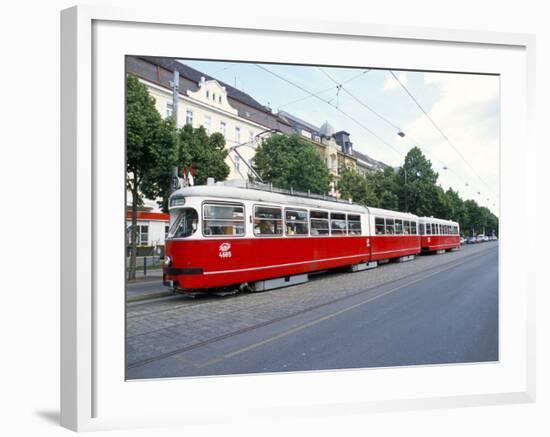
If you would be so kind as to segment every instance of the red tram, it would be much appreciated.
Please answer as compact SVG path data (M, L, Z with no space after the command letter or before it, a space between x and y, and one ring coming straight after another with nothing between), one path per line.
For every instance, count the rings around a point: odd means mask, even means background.
M403 261L412 259L423 250L443 250L443 240L449 249L460 246L458 233L444 236L440 243L432 232L431 223L459 228L456 223L432 218L421 218L410 214L361 206L348 202L248 188L218 184L180 188L170 197L170 219L171 225L166 243L164 274L164 284L178 290L193 290L215 288L246 284L252 288L263 289L292 284L291 278L307 278L307 273L350 265L354 271L375 267L380 261L394 259ZM429 237L421 234L429 222L431 227ZM271 286L265 286L271 280Z

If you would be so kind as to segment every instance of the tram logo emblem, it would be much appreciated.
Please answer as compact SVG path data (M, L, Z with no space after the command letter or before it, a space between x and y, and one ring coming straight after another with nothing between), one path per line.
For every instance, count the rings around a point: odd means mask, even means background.
M232 256L232 254L230 250L231 248L231 244L227 242L223 243L219 246L219 257L222 258L228 258Z

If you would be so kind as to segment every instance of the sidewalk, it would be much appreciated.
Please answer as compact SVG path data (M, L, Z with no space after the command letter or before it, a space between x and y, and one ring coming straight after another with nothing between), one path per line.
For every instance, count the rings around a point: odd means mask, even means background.
M130 284L147 281L158 280L162 280L163 271L161 267L156 269L148 269L145 276L143 271L136 271L136 279L128 282L130 283Z
M148 270L145 276L142 271L136 272L136 279L127 283L126 300L128 303L161 297L169 296L173 294L171 290L162 284L162 269L156 269L152 270Z

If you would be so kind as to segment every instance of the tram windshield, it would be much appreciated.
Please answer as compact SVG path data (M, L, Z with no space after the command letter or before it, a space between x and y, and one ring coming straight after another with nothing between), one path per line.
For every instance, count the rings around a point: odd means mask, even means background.
M197 229L198 219L198 215L196 210L191 208L183 208L176 219L171 228L168 235L168 238L183 238L191 236Z

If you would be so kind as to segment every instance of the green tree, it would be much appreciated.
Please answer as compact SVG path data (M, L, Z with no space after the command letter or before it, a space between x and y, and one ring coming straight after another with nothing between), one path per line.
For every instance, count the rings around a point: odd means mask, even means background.
M464 203L466 213L465 218L464 226L465 232L472 236L474 236L482 232L485 225L485 218L484 214L482 210L477 203L473 200L466 200Z
M392 210L398 210L398 198L396 193L398 189L397 180L397 175L394 169L390 167L386 167L385 169L367 173L366 178L368 184L374 191L375 202L373 206L380 208Z
M343 199L347 199L351 198L354 202L366 205L374 206L377 202L377 200L373 188L368 183L366 179L355 170L351 168L345 168L337 185L337 188Z
M421 216L434 216L444 214L446 210L446 206L443 198L442 189L436 185L438 177L438 174L433 170L431 162L426 158L418 147L413 147L408 153L405 158L404 165L397 171L398 188L396 193L399 199L399 208L403 211L409 212Z
M177 159L180 168L192 166L193 172L194 184L199 185L206 184L208 177L213 177L216 181L221 181L226 179L230 172L230 167L224 162L229 152L225 147L225 139L222 134L218 133L208 135L203 127L194 128L190 125L185 125L179 130L178 141Z
M131 192L132 198L130 244L130 264L128 272L128 279L135 279L137 244L137 211L142 202L141 184L151 173L156 171L158 164L158 155L156 149L161 123L161 118L155 107L155 100L150 96L146 87L138 81L136 77L129 75L127 79L126 96L126 153L127 175L126 179L127 189Z
M170 117L165 119L160 122L154 144L152 145L151 152L154 156L157 165L149 171L144 177L140 185L140 190L147 198L154 199L158 199L159 206L164 212L168 212L168 199L171 193L172 172L172 168L177 165L179 156L178 151L178 135L174 120Z
M277 134L266 139L258 146L254 160L254 169L265 182L269 182L278 187L318 193L325 193L329 190L330 176L324 162L311 143L297 135L289 135Z

